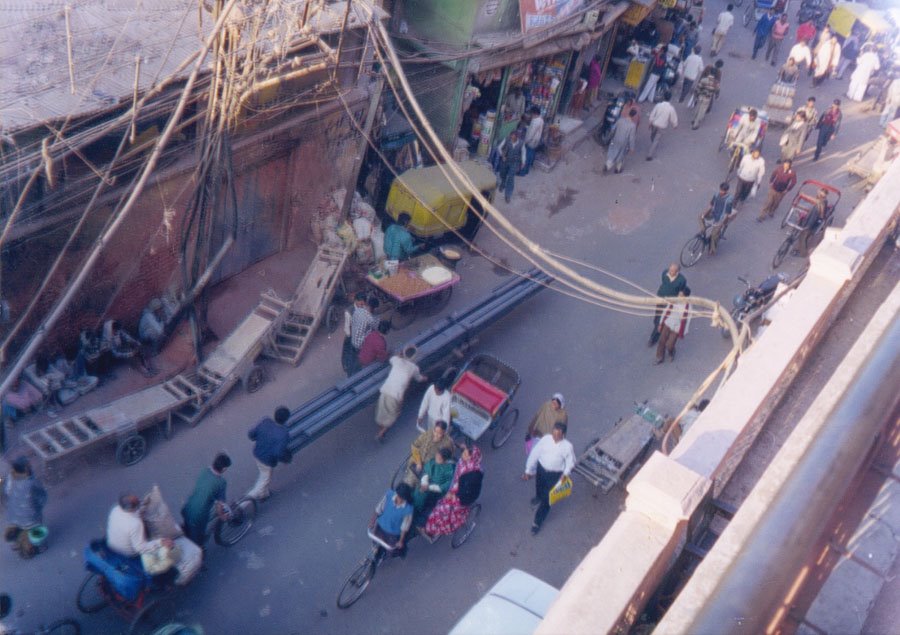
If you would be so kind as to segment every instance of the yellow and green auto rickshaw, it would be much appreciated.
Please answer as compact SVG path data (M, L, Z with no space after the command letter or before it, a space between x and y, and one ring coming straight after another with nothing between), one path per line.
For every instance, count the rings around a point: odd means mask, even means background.
M396 220L402 212L409 214L411 218L408 228L412 234L420 238L433 239L452 231L458 231L468 239L473 238L480 227L481 218L469 210L469 203L481 214L481 206L464 190L461 197L443 173L440 166L409 169L395 179L389 192L386 207L387 215ZM496 177L488 166L473 161L463 161L459 165L476 187L491 202L497 186Z
M890 32L892 28L891 24L886 20L882 12L870 8L864 4L856 2L840 2L835 5L828 18L828 27L835 33L845 38L850 36L851 32L857 32L861 44L881 34Z

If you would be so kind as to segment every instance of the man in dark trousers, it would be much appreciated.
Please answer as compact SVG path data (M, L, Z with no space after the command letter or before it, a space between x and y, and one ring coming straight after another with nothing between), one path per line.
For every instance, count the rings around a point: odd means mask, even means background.
M687 281L683 274L680 273L680 266L676 263L671 263L667 270L663 271L661 275L661 283L657 292L657 296L662 297L675 297L687 287ZM648 348L656 345L660 336L659 327L659 323L662 313L666 306L665 304L658 304L653 322L653 329L648 344Z
M841 102L839 99L835 99L829 109L820 117L816 127L818 130L818 134L814 156L814 161L819 159L822 151L830 140L834 138L839 130L842 118L842 113L840 108Z
M536 475L536 494L531 503L537 507L531 531L535 536L539 531L550 510L550 493L563 476L569 476L576 462L573 445L566 439L567 425L563 423L555 423L550 435L543 436L534 446L529 454L527 459L525 472L522 476L522 480L528 480Z
M198 478L192 493L182 509L182 515L184 522L183 528L186 536L198 546L203 547L208 537L207 528L213 512L219 513L222 505L226 499L226 481L223 474L232 463L230 457L224 453L218 453L211 466L203 469Z
M253 488L247 493L248 497L261 501L267 499L271 493L269 487L272 476L272 471L279 462L290 463L292 456L288 448L289 434L284 425L290 417L290 412L288 408L281 406L274 411L274 420L266 416L248 433L248 437L255 442L253 455L257 462L259 472L259 476Z

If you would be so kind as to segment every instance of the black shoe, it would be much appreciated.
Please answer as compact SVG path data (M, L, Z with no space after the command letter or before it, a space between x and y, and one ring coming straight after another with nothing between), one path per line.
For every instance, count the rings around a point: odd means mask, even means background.
M670 353L669 351L669 357L670 361L674 361L675 355L675 351L671 351Z
M540 504L540 500L539 498L535 496L530 500L530 504L533 506L537 506Z
M540 526L533 524L530 531L533 536L538 534L540 530Z

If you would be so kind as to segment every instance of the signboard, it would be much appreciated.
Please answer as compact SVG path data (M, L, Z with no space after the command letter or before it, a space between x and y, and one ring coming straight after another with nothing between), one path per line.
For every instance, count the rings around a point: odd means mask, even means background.
M519 0L521 24L523 33L548 26L561 19L580 11L584 6L586 0Z

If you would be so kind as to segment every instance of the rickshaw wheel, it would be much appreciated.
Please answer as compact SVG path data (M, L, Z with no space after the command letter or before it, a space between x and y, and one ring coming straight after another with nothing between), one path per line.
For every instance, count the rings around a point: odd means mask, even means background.
M357 566L345 582L340 591L336 601L337 606L342 609L347 608L356 602L363 594L367 588L375 572L375 565L373 561L368 558Z
M470 508L464 524L451 536L451 547L455 549L463 545L467 540L475 529L477 522L476 522L481 510L481 505L475 502Z
M779 247L773 259L772 264L773 269L779 267L788 253L794 241L791 236L787 236Z
M221 546L232 546L241 540L250 530L254 522L257 511L257 501L251 498L245 497L232 504L232 517L226 520L219 520L216 524L214 531L215 542Z
M135 464L142 460L146 454L147 442L140 434L133 434L119 442L116 451L116 459L122 465L127 467Z
M77 608L82 612L88 614L97 612L106 607L109 603L109 598L102 586L105 582L104 578L95 572L89 572L79 588L76 600Z
M491 443L492 447L495 449L502 447L510 437L513 429L518 421L519 415L519 410L515 408L513 409L508 409L502 416L494 432Z
M128 631L128 635L150 635L159 629L171 623L174 616L174 609L169 600L154 599L147 602L137 613L134 617L131 623Z

